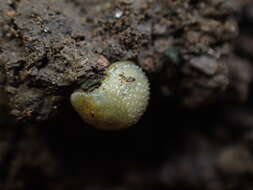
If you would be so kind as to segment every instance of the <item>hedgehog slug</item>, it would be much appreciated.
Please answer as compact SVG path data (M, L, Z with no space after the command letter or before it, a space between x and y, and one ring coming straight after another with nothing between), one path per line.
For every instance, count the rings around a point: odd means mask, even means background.
M118 130L128 128L133 125L137 123L145 111L148 104L150 92L148 79L145 74L140 67L129 61L122 61L111 64L105 71L105 76L101 83L99 87L94 89L91 91L86 91L82 88L78 89L72 93L71 98L71 102L74 108L85 122L93 126L98 129L105 130Z

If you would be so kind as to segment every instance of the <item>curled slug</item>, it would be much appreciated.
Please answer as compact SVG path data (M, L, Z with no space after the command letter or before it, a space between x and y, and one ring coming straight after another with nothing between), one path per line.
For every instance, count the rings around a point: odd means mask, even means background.
M123 61L114 63L107 68L105 72L105 76L101 83L99 87L94 89L91 91L86 91L80 88L72 93L71 98L71 102L74 108L85 122L99 129L106 130L118 130L127 128L137 123L145 111L148 104L150 92L149 91L149 83L147 78L145 74L140 67L129 61Z

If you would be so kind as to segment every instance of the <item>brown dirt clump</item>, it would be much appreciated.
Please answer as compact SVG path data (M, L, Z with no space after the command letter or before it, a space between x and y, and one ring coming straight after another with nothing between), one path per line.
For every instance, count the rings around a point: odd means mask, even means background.
M59 111L59 105L66 101L73 89L77 87L81 82L90 79L99 80L104 66L98 63L101 55L111 62L122 60L133 60L141 66L148 72L157 72L162 69L162 80L164 88L168 88L179 97L180 102L189 106L201 106L217 100L229 85L228 64L224 58L230 53L230 42L235 36L237 32L236 22L231 17L232 9L220 3L215 3L211 1L138 1L134 3L130 1L101 1L100 3L76 1L72 2L43 0L41 1L24 0L20 1L1 1L1 16L0 20L1 30L1 50L0 59L6 78L4 87L10 98L11 113L19 120L44 120L50 118L54 112Z

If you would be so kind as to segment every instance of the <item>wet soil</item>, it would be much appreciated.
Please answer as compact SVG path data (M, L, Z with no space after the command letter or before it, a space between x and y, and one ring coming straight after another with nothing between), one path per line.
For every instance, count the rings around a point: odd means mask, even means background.
M253 54L251 46L252 38L250 25L253 21L252 4L245 1L199 0L117 0L39 0L0 0L0 160L0 189L122 189L202 189L214 190L237 189L252 189L253 168L252 141L253 130L251 91ZM69 104L69 95L84 82L99 83L103 76L103 70L111 63L122 60L130 60L141 66L149 77L151 84L151 93L150 106L141 121L131 129L119 132L105 132L96 130L84 123Z

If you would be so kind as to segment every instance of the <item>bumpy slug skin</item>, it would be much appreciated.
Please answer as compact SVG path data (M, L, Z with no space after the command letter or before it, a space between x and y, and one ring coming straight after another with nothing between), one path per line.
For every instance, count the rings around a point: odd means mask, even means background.
M84 121L90 124L99 129L106 130L117 130L127 128L136 123L137 123L140 118L145 111L148 104L149 96L149 83L147 78L141 68L131 62L124 61L126 62L117 62L108 67L105 73L105 78L99 87L95 89L91 92L86 92L81 89L76 90L71 96L71 102L76 111L77 111Z

